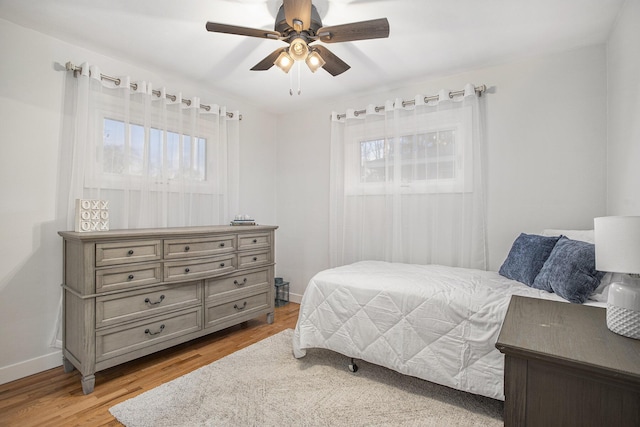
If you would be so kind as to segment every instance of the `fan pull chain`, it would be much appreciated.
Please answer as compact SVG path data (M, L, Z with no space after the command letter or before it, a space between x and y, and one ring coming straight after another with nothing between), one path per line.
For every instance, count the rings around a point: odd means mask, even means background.
M298 85L297 94L301 96L301 70L300 61L295 61L297 62L295 65L297 69L297 73ZM290 81L290 85L289 92L290 96L293 96L293 78L292 73L288 73L289 75Z
M290 96L293 96L293 88L292 90L293 84L293 80L292 73L289 73L290 86L289 91Z

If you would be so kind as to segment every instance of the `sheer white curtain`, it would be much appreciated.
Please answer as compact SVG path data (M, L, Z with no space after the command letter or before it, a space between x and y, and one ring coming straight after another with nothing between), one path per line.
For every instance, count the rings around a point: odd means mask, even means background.
M348 110L345 115L332 114L330 213L330 260L333 267L363 260L376 260L422 264L435 264L483 269L487 268L483 158L484 154L482 98L476 93L474 86L469 84L462 95L451 97L449 90L441 90L437 99L426 102L424 96L418 94L413 102L387 101L383 108L368 106L365 112Z
M224 224L232 218L231 212L237 212L239 113L228 114L224 108L214 104L202 109L198 98L183 101L180 93L167 98L165 88L153 88L151 83L142 81L134 82L127 76L118 77L116 82L102 78L98 67L84 63L76 78L68 73L65 91L65 121L60 171L59 203L66 211L68 229L74 230L75 199L100 199L109 201L110 229L117 229Z

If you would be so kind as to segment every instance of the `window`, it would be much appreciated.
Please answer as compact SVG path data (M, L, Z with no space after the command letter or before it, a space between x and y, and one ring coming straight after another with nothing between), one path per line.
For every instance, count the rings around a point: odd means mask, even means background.
M410 133L393 136L366 139L362 140L353 139L350 144L352 152L347 154L348 162L352 164L345 173L347 192L351 194L384 194L395 188L401 191L419 193L440 193L470 191L472 183L472 146L470 134L470 119L462 109L454 115L450 111L429 113L419 117L420 121L416 127L416 117L406 117L401 124L411 125L414 130ZM375 124L369 123L368 135L383 134L383 128L377 129ZM436 125L435 120L442 121ZM399 125L400 129L407 128Z
M400 179L403 184L415 183L446 179L456 179L456 150L455 129L451 129L415 135L402 136L398 139L397 148L391 139L388 144L385 140L364 141L360 143L361 148L360 179L361 183L381 182L393 180L396 166L400 168ZM394 161L399 156L399 162Z
M118 183L124 180L134 180L138 177L154 178L155 185L164 184L171 185L179 180L193 186L200 186L207 183L208 177L212 176L213 171L209 170L213 164L208 157L213 157L207 146L207 138L182 134L150 127L146 128L140 125L104 116L103 121L102 156L101 169L103 177L110 183L110 187L115 188L119 187Z

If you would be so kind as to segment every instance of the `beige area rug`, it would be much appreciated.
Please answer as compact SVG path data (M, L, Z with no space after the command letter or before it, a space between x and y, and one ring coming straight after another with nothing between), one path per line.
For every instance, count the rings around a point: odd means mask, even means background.
M303 359L295 359L292 355L291 343L293 331L289 329L174 380L110 408L110 412L122 423L129 427L148 426L379 426L502 426L503 402L458 391L394 372L359 360L357 373L348 371L349 358L336 353L320 349L311 349Z

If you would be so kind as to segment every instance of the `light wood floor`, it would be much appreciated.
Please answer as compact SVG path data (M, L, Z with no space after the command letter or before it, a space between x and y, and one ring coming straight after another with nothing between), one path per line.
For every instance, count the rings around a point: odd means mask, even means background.
M295 327L298 318L299 304L289 303L282 307L276 308L274 324L268 325L265 316L248 322L244 326L239 325L110 369L96 373L95 391L87 396L83 395L78 371L65 374L62 367L56 368L18 380L0 386L0 426L122 426L107 410L112 406L167 382L286 329Z

